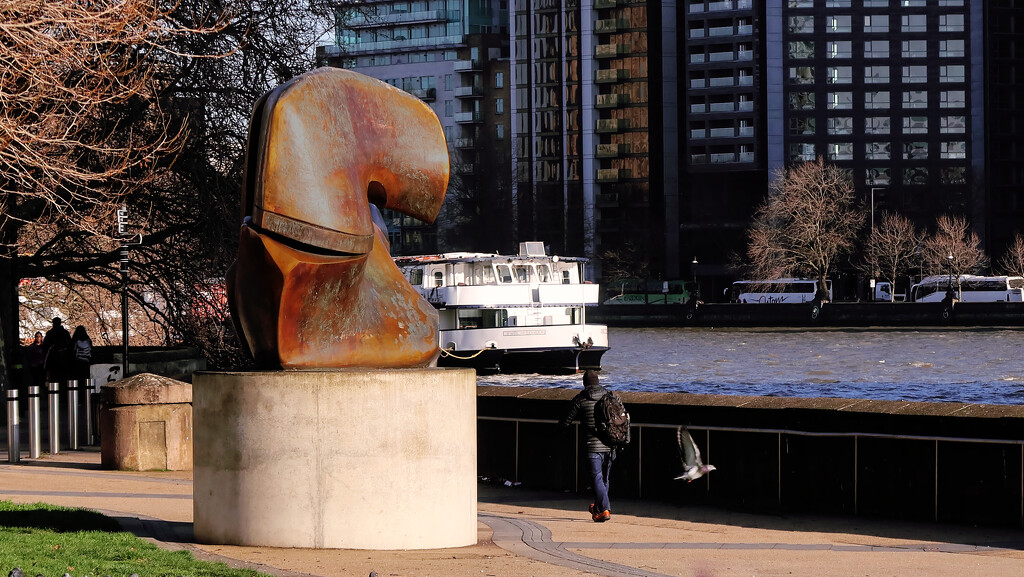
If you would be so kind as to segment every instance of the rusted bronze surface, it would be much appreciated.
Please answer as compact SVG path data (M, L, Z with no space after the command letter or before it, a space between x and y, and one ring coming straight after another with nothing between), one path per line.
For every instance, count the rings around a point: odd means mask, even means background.
M385 236L372 222L369 202L430 222L437 216L447 187L449 160L441 126L432 111L415 97L377 80L340 69L323 68L301 76L271 91L256 105L249 134L243 223L237 260L228 272L228 296L236 328L260 367L306 368L426 366L438 355L436 311L412 289L391 260Z

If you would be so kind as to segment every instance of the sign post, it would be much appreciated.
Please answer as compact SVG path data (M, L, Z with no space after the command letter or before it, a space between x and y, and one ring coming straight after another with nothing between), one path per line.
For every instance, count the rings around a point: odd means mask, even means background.
M142 244L142 234L132 234L129 229L127 206L122 206L116 210L116 236L123 240L119 252L119 261L122 280L121 305L123 354L122 359L122 378L126 378L128 374L129 339L128 306L128 297L127 292L129 281L129 246Z

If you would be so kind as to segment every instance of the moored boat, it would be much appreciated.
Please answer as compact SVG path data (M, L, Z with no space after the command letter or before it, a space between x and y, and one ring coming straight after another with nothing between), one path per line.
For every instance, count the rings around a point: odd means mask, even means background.
M598 305L600 296L598 285L585 281L584 266L588 259L547 255L541 242L524 242L517 255L478 253L448 253L435 255L395 257L396 263L411 284L438 310L440 319L440 366L470 366L481 372L519 373L524 372L559 373L600 368L601 357L608 348L607 326L586 322L586 308Z

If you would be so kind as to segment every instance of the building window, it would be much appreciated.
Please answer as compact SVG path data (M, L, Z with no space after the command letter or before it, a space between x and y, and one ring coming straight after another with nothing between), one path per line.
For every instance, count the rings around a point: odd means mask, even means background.
M873 40L864 42L864 58L889 58L889 42L886 40L879 40L877 41Z
M848 58L852 57L852 41L831 41L827 43L827 52L826 56L831 59L840 58Z
M961 57L965 56L965 41L959 39L955 40L939 40L939 57L943 58L952 57Z
M923 185L927 184L928 178L928 170L924 167L910 167L903 170L903 184L908 185Z
M829 110L844 109L848 109L852 108L852 92L834 92L827 94L827 106Z
M922 14L906 14L901 16L901 30L903 33L914 32L925 32L927 29L926 15Z
M496 72L495 75L494 88L504 88L504 76L503 72Z
M884 33L889 31L889 18L887 14L880 14L876 15L868 15L864 16L864 27L863 31L866 33Z
M799 15L797 16L790 16L788 20L789 26L789 32L792 34L809 34L814 32L814 17L810 15Z
M852 17L848 15L836 15L827 17L827 23L826 32L831 33L847 33L851 32L852 27L851 23Z
M944 142L940 143L940 158L945 159L966 159L966 143L961 141L955 141L953 142Z
M908 40L901 43L903 57L908 58L923 58L927 56L927 42L924 40Z
M952 166L950 167L943 167L940 171L940 183L947 185L960 185L966 183L966 167L962 166Z
M790 94L790 109L795 110L813 110L815 107L815 94L810 92L794 92Z
M927 91L907 91L903 93L903 97L902 104L904 109L923 108L927 108L928 104Z
M826 0L826 7L830 7L847 8L851 6L851 0Z
M829 160L853 160L853 143L828 143L828 156Z
M848 66L841 66L839 67L829 67L827 70L827 80L829 84L847 84L852 83L852 67Z
M833 117L828 119L828 134L834 135L853 134L853 121L852 117Z
M499 140L505 140L505 126L502 124L498 124L495 126L496 132L496 138Z
M889 66L867 66L865 69L865 83L888 83L890 80Z
M445 91L449 91L453 90L453 74L446 74L444 77L444 81Z
M445 104L444 113L445 117L449 118L453 116L454 112L453 105L453 101L447 100L443 103Z
M963 6L963 0L938 0L938 6Z
M966 102L965 91L944 91L940 93L940 108L962 108L966 106Z
M789 67L789 74L790 82L794 84L814 84L814 68L809 66L802 66L798 67Z
M500 115L504 113L504 98L497 98L495 101L495 114Z
M902 67L902 77L903 83L923 83L927 82L927 67L922 65L923 66L906 66Z
M790 151L790 161L811 161L815 160L815 145L812 143L791 143L789 147Z
M902 120L904 134L926 134L928 131L928 121L927 117L919 116L915 116L913 117L904 117Z
M890 168L867 168L865 176L865 184L872 185L888 185L891 183L890 172Z
M940 118L940 133L966 133L966 124L964 116L945 116Z
M886 91L867 91L864 96L866 109L886 109L890 108L890 93Z
M799 117L790 118L790 135L813 135L815 132L815 118Z
M863 0L863 5L866 7L889 7L889 0Z
M939 14L939 32L964 32L964 14Z
M928 156L928 142L903 142L903 159L908 160L926 160Z
M865 117L865 133L870 134L890 134L890 117Z
M802 41L798 42L789 42L789 57L795 59L808 59L814 57L814 43L809 41Z
M891 142L869 142L865 144L865 158L869 160L889 160L891 157Z
M965 82L965 66L961 65L948 65L939 67L939 78L940 82L958 82L960 83Z

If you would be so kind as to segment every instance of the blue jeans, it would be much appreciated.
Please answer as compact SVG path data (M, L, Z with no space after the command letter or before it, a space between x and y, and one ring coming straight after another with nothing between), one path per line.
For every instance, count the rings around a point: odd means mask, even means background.
M591 476L594 499L595 511L599 512L611 509L608 495L609 479L611 466L615 458L614 450L609 452L595 453L587 453L587 459Z

